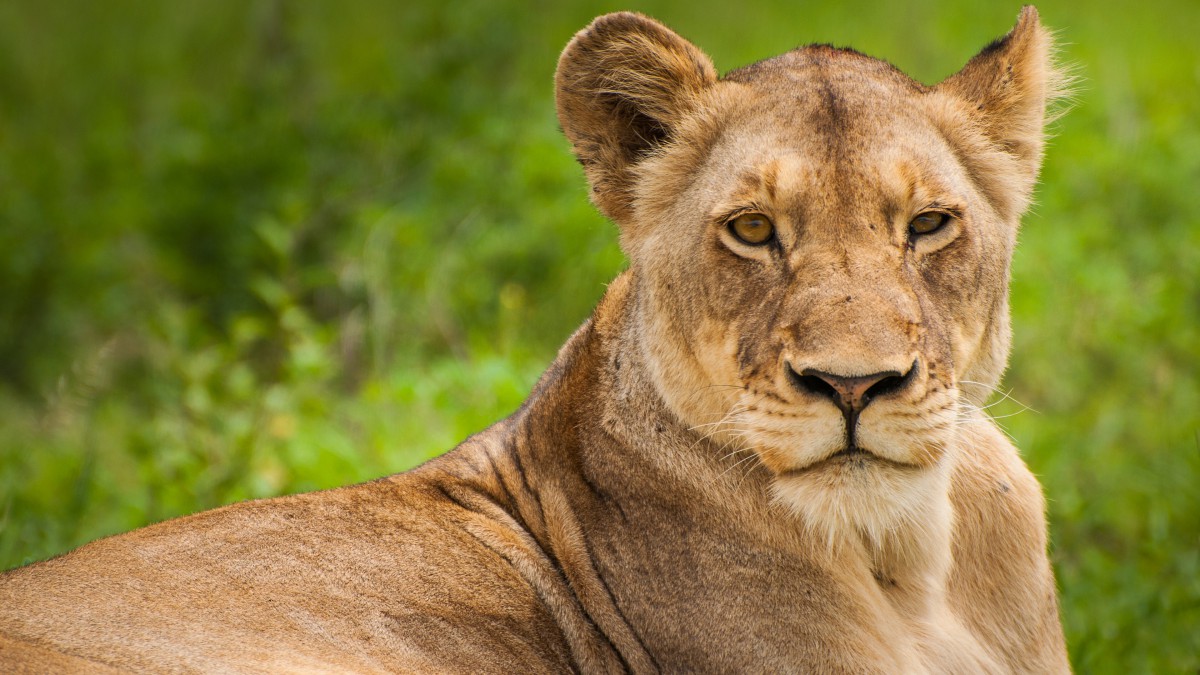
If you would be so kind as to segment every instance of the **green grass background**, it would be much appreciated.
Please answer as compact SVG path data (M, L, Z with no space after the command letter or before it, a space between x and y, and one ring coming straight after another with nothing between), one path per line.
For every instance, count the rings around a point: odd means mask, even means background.
M822 3L692 0L633 2L251 2L231 0L185 3L14 0L0 4L0 569L37 560L97 537L231 501L334 486L407 469L514 409L568 333L583 320L623 261L613 229L587 203L584 181L556 127L551 81L558 50L598 13L629 7L657 16L709 52L723 71L815 40L850 46L889 59L924 82L936 82L1013 24L1019 6L995 1ZM1074 665L1082 672L1196 672L1200 665L1200 46L1200 6L1193 1L1054 1L1040 4L1044 22L1060 31L1064 57L1083 77L1074 110L1055 126L1035 209L1026 217L1013 278L1014 352L1003 399L993 409L1045 486L1065 624Z

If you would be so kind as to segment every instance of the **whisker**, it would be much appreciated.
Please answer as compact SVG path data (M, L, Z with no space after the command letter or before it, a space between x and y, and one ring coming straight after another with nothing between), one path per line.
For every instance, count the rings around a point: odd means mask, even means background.
M708 431L699 437L692 445L689 450L693 449L702 442L707 440L720 431L722 425L731 423L732 419L742 412L739 409L740 404L734 406L717 421L712 423L700 424L690 428L690 431L706 427L711 427Z
M715 422L704 423L693 426L688 430L692 431L707 429L692 445L689 449L693 449L701 443L711 438L722 431L724 427L733 427L738 422L737 417L746 412L748 408L757 404L764 397L760 396L751 401L738 401ZM731 444L727 440L717 451L722 452Z
M733 464L717 476L717 480L722 478L735 468L746 461L751 460L758 456L752 453L744 458Z
M738 389L746 389L745 385L727 384L718 384L714 383L700 387L703 389L721 388Z
M1012 394L1013 389L1002 390L998 387L975 381L967 380L959 380L960 384L970 384L983 387L993 392L1001 395L1001 398L985 407L990 407L1006 400L1009 400L1021 406L1025 409L1034 410L1032 407L1015 398Z
M761 465L761 460L756 453L751 455L754 461L749 464L734 489L736 493L756 467L756 465Z

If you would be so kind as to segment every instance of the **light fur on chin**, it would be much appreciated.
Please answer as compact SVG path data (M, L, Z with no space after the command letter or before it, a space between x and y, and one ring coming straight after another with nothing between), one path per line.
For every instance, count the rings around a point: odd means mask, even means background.
M866 546L874 562L886 568L905 568L914 563L939 567L940 563L927 559L933 551L941 550L948 541L953 517L949 494L951 456L946 455L934 466L923 469L896 468L878 463L862 467L821 467L804 473L778 477L773 484L774 499L797 516L814 537L825 540L830 553L841 546L860 542Z

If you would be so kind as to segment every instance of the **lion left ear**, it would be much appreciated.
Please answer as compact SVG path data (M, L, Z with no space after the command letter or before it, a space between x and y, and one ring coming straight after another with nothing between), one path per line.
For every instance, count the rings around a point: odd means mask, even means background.
M944 92L966 104L966 114L974 122L969 126L983 134L992 147L1015 160L1015 173L1009 177L1010 192L1015 192L1017 211L1022 210L1039 171L1044 143L1044 131L1048 102L1062 94L1067 79L1053 63L1053 41L1049 32L1040 23L1034 6L1025 6L1020 13L1016 26L1006 35L986 47L958 72L935 87L935 91Z

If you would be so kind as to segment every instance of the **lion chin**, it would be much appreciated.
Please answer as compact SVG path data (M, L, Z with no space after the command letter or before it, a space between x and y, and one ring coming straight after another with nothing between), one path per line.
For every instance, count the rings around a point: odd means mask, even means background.
M776 474L772 486L774 499L796 515L815 536L823 540L830 549L858 537L873 550L887 546L889 536L914 527L918 529L940 522L942 512L949 508L946 495L950 471L948 457L931 466L897 462L860 447L846 447L821 460Z

